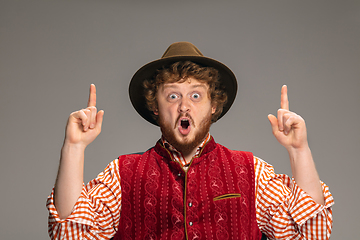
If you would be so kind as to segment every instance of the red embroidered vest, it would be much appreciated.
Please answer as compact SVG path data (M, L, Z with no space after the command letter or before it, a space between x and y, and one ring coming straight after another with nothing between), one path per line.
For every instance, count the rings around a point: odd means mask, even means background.
M221 240L232 239L261 239L261 234L256 221L255 202L255 192L253 157L252 153L229 150L212 139L204 147L199 157L194 158L187 172L184 172L178 163L173 161L169 152L158 143L151 149L141 155L126 155L119 157L122 193L122 207L119 227L114 239L217 239Z

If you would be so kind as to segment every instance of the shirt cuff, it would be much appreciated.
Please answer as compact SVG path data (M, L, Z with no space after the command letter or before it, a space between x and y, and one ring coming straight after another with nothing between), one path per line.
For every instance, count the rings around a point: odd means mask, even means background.
M334 203L334 200L331 194L327 185L320 180L324 196L325 204L323 205L315 202L310 195L309 195L297 185L293 177L292 182L291 193L289 199L289 211L292 217L296 223L300 226L304 224L308 220L315 217L320 213L331 207Z
M92 219L85 219L78 216L83 215L84 215L84 212L83 214L80 206L87 200L83 197L86 195L86 189L84 183L83 184L82 191L80 196L76 203L75 204L71 213L67 218L63 219L60 218L58 212L54 203L54 188L53 188L51 193L48 197L46 205L47 208L49 213L48 219L48 223L49 225L62 223L68 222L70 221L87 225L92 225Z

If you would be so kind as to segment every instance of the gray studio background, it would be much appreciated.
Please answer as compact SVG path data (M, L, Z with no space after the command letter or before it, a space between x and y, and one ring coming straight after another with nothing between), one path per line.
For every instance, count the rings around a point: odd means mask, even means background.
M70 112L86 107L90 83L96 83L98 96L98 108L105 111L103 133L86 149L85 181L92 179L112 160L121 154L143 151L151 147L160 136L158 129L141 118L131 106L128 96L128 83L137 69L148 62L160 58L167 46L176 41L191 41L206 55L223 62L233 70L239 81L239 89L236 101L227 115L212 127L211 132L215 140L232 149L251 151L268 162L274 165L277 172L291 174L287 153L272 135L267 115L276 112L280 103L280 87L286 83L289 88L290 108L305 118L307 123L309 140L321 179L328 184L335 199L333 233L331 239L357 239L359 226L359 186L360 110L360 1L179 1L19 1L0 1L0 239L47 239L47 212L45 204L55 180L66 121Z

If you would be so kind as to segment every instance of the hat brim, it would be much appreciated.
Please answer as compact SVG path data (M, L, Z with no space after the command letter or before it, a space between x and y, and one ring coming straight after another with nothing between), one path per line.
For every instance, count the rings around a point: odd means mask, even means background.
M129 94L131 102L136 110L144 119L153 124L158 126L158 124L152 115L152 112L147 108L143 85L144 80L151 79L156 73L157 69L160 69L164 67L169 67L173 63L180 61L191 61L200 65L200 66L213 67L219 71L220 79L221 84L225 87L225 90L228 98L226 103L223 108L223 110L218 119L222 117L227 113L234 101L236 96L237 90L237 83L236 78L234 74L227 66L220 62L216 60L207 57L199 56L174 56L176 57L171 57L159 59L151 62L147 64L142 67L135 73L130 82L129 89Z

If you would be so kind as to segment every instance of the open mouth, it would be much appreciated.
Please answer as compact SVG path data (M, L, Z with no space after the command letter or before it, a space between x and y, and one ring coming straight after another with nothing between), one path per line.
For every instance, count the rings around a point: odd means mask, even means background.
M189 120L185 119L182 119L180 123L180 124L183 129L187 129L189 126L190 125Z
M183 119L182 117L178 123L178 129L180 133L184 136L188 135L190 133L192 126L192 121L188 118L184 117Z

